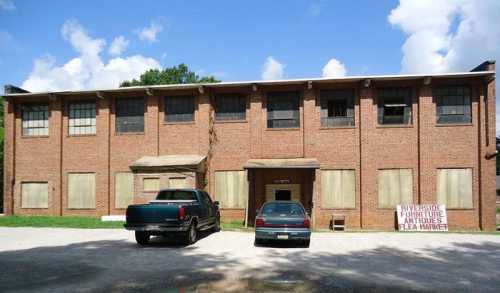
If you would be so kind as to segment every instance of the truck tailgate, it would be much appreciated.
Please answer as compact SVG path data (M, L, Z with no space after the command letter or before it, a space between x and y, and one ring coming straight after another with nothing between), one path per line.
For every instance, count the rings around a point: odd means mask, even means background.
M126 215L126 219L127 223L131 224L164 223L169 223L176 224L178 221L179 206L176 204L147 204L145 205L132 205L128 207Z

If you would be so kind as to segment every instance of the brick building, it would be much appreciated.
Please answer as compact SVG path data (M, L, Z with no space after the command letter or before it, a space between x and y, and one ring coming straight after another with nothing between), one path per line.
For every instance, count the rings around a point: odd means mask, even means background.
M313 225L318 228L326 228L333 214L345 216L348 229L395 229L395 206L399 203L446 203L450 229L495 229L495 81L494 62L485 62L470 72L422 75L397 75L243 82L225 82L214 84L188 84L136 87L103 90L30 93L14 87L5 88L5 140L4 205L6 214L33 215L80 215L95 216L124 214L127 204L146 202L153 198L157 189L169 187L199 187L208 190L213 199L220 201L223 219L248 219L252 224L256 210L264 201L272 199L299 199L312 215Z

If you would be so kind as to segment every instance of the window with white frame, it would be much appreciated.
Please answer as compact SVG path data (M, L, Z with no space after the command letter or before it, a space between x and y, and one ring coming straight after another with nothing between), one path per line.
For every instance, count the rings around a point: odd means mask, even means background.
M71 103L69 106L69 135L81 135L96 134L96 104L93 102L87 102L83 103Z
M35 104L31 105L22 105L22 136L49 136L49 116L48 105L38 105Z

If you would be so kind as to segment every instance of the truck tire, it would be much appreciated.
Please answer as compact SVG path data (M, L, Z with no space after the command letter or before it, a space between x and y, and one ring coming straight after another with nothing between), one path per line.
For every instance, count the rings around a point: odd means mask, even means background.
M150 235L148 232L144 231L135 231L135 238L137 243L142 246L149 244L150 236Z
M195 243L197 240L197 234L196 223L193 221L189 227L186 236L186 244L189 245Z

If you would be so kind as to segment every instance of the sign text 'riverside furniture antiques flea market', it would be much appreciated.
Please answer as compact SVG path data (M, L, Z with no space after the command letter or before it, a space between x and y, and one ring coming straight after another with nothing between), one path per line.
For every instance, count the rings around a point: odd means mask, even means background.
M398 205L397 209L398 227L400 231L448 231L448 226L445 205L439 204L424 204L422 205L408 204Z

